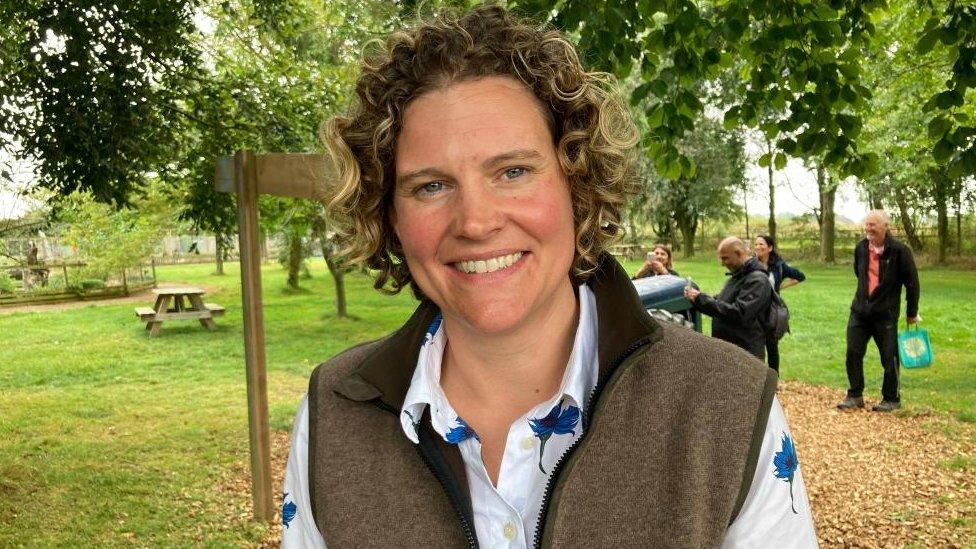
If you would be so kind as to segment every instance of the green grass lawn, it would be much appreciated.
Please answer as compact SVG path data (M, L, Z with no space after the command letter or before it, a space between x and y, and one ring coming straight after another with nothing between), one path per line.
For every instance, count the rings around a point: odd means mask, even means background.
M227 276L214 276L210 265L160 267L160 281L189 283L209 289L206 300L226 306L227 314L217 320L219 329L211 334L190 321L165 323L161 337L150 340L133 313L133 303L33 313L0 314L0 546L184 546L189 545L234 546L254 544L266 534L264 527L241 518L228 520L228 501L215 487L235 463L246 460L248 446L238 270L229 263ZM331 279L318 259L299 293L284 291L284 274L276 264L264 267L265 314L271 425L277 429L290 429L293 415L314 365L354 343L379 336L397 327L415 306L408 295L390 297L374 292L365 276L348 277L351 320L334 318ZM972 271L923 269L921 311L937 354L934 368L903 372L903 399L908 413L938 410L965 422L976 422L975 277ZM799 263L809 281L784 293L791 307L793 332L781 345L783 377L836 387L838 400L844 393L844 329L854 282L849 266L828 267ZM679 272L694 277L706 292L716 292L725 278L716 261L703 259L677 262ZM867 396L880 393L881 369L872 345L866 363Z

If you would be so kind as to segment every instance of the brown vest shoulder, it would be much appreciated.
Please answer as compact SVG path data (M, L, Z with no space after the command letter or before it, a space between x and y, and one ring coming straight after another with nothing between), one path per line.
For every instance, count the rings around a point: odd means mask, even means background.
M407 539L414 535L426 547L459 547L467 545L460 524L444 491L424 464L415 446L403 434L398 415L369 401L369 391L376 391L368 385L357 386L356 369L383 341L379 340L355 347L318 366L312 375L309 388L309 486L313 517L329 548L356 547L392 547L411 546ZM343 394L354 396L356 400L336 393L341 388Z

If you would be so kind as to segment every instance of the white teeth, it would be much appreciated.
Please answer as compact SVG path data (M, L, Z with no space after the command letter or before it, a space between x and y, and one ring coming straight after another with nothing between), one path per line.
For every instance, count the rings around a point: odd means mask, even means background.
M468 274L475 273L481 274L493 272L510 267L518 261L524 253L518 251L517 253L486 259L488 260L479 260L463 261L455 263L455 267L459 270Z

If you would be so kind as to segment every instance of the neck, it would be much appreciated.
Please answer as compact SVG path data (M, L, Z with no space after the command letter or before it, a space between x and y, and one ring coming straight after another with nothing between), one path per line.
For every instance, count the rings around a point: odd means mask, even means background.
M548 309L523 322L520 326L501 334L486 334L466 329L462 323L445 318L444 327L448 340L442 367L441 385L452 404L459 412L464 408L510 410L512 415L520 415L551 396L557 391L572 351L579 315L579 304L571 285L567 284L566 288Z
M875 239L869 239L869 241L872 245L876 247L880 247L884 245L886 235L881 235L881 236Z

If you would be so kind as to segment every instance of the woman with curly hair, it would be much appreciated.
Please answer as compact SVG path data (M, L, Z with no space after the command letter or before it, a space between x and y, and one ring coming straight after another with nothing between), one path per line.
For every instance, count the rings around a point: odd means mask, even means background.
M679 327L661 327L646 314L625 271L605 251L620 231L620 209L635 180L633 154L638 135L607 76L584 70L572 45L560 33L527 24L497 5L487 5L465 12L447 12L390 36L382 46L366 55L350 112L327 123L323 135L341 177L329 210L345 232L349 256L375 274L375 288L392 293L409 286L420 302L411 319L387 337L353 347L316 368L296 418L285 481L283 546L512 547L567 545L736 546L756 541L787 547L815 545L810 512L785 418L775 399L775 374L741 351Z

